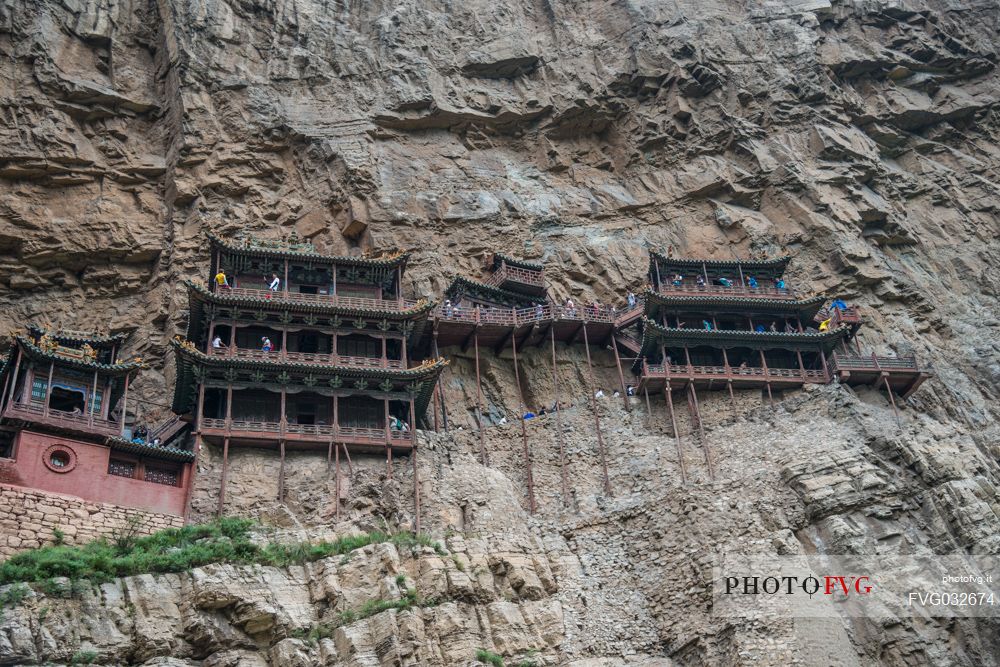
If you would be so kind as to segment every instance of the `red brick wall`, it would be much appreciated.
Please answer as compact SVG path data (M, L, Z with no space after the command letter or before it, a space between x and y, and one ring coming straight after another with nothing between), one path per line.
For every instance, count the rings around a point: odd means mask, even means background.
M111 454L110 447L61 437L21 430L16 439L13 460L0 460L0 482L28 488L74 496L86 501L99 502L174 515L183 516L185 507L185 492L189 481L190 465L183 466L178 486L170 486L108 474L108 465ZM47 464L54 449L67 452L71 460L71 464L61 469Z

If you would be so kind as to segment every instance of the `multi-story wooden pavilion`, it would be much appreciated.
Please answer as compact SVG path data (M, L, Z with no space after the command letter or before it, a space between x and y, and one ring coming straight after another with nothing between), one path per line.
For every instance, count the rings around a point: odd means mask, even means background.
M198 438L223 447L223 471L218 510L223 508L229 448L234 445L273 448L281 455L278 497L284 497L284 465L286 448L323 449L336 461L338 485L340 453L352 451L384 454L389 464L394 453L416 453L416 427L423 415L445 361L432 358L416 365L410 360L433 303L403 299L401 283L407 255L401 252L377 257L320 255L308 244L243 241L236 245L213 236L213 257L208 286L187 282L190 306L187 339L173 341L179 367L173 410L193 417ZM221 268L229 287L215 278ZM268 283L280 278L273 289Z
M172 421L148 434L135 436L127 422L129 384L144 366L140 360L120 360L120 351L130 335L48 329L31 325L26 333L14 334L9 354L0 368L0 481L50 492L70 494L89 500L177 515L183 515L194 454L184 445L184 424Z

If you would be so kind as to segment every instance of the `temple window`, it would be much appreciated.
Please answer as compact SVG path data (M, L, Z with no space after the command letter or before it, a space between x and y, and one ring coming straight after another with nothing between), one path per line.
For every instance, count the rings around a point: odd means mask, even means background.
M147 465L144 472L144 481L169 486L178 486L180 477L176 469L171 469L154 467Z
M83 414L85 406L85 390L53 384L51 394L49 400L49 408L63 412L72 412L76 410Z
M121 477L131 478L135 477L136 464L133 462L116 459L110 459L109 461L108 474Z

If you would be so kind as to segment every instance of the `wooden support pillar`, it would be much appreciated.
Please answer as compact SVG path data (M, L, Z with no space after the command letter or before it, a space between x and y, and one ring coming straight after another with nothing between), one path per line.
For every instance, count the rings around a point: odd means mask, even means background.
M212 320L209 325L206 347L205 351L207 355L213 353L213 348L212 344L214 339L214 333L216 324L214 320Z
M516 331L511 337L513 361L515 373L515 380L517 387L519 402L519 408L518 415L521 431L523 456L526 468L526 479L528 492L529 510L533 514L536 510L532 465L527 437L526 422L524 418L525 410L523 391L520 380L517 350Z
M280 457L280 461L278 485L278 501L283 503L285 494L285 456L286 452L285 445L286 444L284 438L279 441Z
M125 421L127 409L127 399L130 379L130 375L126 373L125 377L122 404L122 410L119 419L119 433L124 434ZM200 415L204 394L204 385L202 382L199 387L199 415ZM50 370L49 382L51 386L51 372ZM46 398L46 408L47 410L48 401ZM47 386L47 393L49 389Z
M198 395L195 417L195 430L200 432L200 421L202 417L203 411L205 388L204 381L199 382Z
M691 397L693 401L693 405L706 462L709 472L710 479L715 480L714 464L712 460L710 449L707 439L704 432L702 419L700 413L700 409L696 389L693 382L688 384Z
M660 291L662 283L659 267L659 262L654 257L654 265L656 284L656 291Z
M336 516L339 521L341 513L341 484L340 461L340 445L338 444L335 449L334 456L335 474Z
M386 369L387 365L387 337L383 335L381 338L381 367Z
M600 425L599 413L595 393L595 383L589 345L589 341L585 320L583 328L585 349L590 378L590 395L593 413L595 420L595 426L600 458L602 466L604 491L608 495L612 495L612 490L607 465L604 442Z
M289 291L288 278L289 280L289 260L286 258L284 261L284 272L283 289L284 297L287 299Z
M489 461L485 446L484 435L482 395L480 366L478 336L477 332L473 334L474 342L477 400L477 418L478 434L481 458L481 463L486 466L489 466Z
M415 520L414 527L414 532L420 533L420 487L417 458L418 448L415 407L414 400L412 395L409 401L409 411L412 427L410 432L412 440L411 459L413 470Z
M806 378L806 370L804 364L803 358L800 350L796 350L797 359L799 364L800 372L804 381Z
M282 338L281 351L280 355L282 359L287 359L287 331L284 327L282 330Z
M745 287L746 285L744 275L742 271L741 264L737 260L737 265L741 283L741 286Z
M631 408L622 370L620 357L613 330L611 337L613 353L615 358L617 370L619 377L621 389L621 393L626 411L630 412Z
M765 382L769 400L772 408L774 407L774 403L768 369L764 352L763 350L759 350L759 352L764 372Z
M826 356L821 347L819 353L821 361L824 374L824 378L827 382L831 381L830 371L829 371L827 363Z
M553 327L549 326L552 362L551 373L553 394L560 462L560 470L563 502L565 506L569 506L569 497L567 472L565 458L565 451L564 434L561 419L561 410L559 398L557 375L557 367L556 350Z
M901 430L901 422L899 412L896 403L894 399L893 391L888 379L888 375L882 377L883 378L894 413L897 425Z
M730 396L734 411L734 414L737 409L736 401L732 383L732 368L729 361L726 348L722 348L723 361L727 377L727 388Z
M287 424L286 409L286 391L283 386L280 392L280 418L279 420L280 428L283 435L285 428L285 426Z
M96 369L93 374L93 380L88 412L89 414L88 421L92 426L94 417L94 405L96 401L98 377ZM2 410L2 401L0 401L0 410Z
M390 423L389 402L387 398L384 401L384 421L385 441L387 472L387 478L391 480L392 478L391 453L391 432Z
M433 428L435 432L439 432L438 400L438 395L437 388L435 385L435 389L432 392L432 406L433 424ZM439 375L438 382L440 379Z
M348 473L353 475L353 466L348 447L346 443L342 443L344 454L347 461L348 467Z
M54 361L50 361L50 366L48 374L43 409L43 415L48 416L50 409L50 402L52 390L52 384L54 373ZM126 375L126 383L128 377Z
M677 425L672 398L672 393L668 382L664 389L665 400L667 404L677 451L679 468L681 475L682 484L687 484L686 467L684 461L680 434Z
M13 372L4 384L3 396L0 400L0 413L6 408L8 398L8 394L12 403L16 402L14 400L16 389L21 359L21 355L20 348L15 345L15 360ZM30 392L30 387L25 387L25 392ZM105 405L107 403L105 395Z
M643 389L645 397L645 401L647 406L647 418L651 419L652 417L651 406L648 391L648 387L644 386Z
M235 356L236 352L236 330L237 328L235 319L231 321L230 330L230 334L229 349L227 350L228 356Z
M233 389L231 382L227 384L227 388L225 412L225 418L226 432L229 433L231 429L232 419L232 407Z
M440 400L441 414L445 432L449 432L449 426L444 393L441 378L443 375L443 370L438 379L436 389ZM438 348L436 323L432 338L432 349L434 358L437 359L440 357Z
M223 447L223 456L219 495L216 513L217 517L221 517L223 513L224 507L228 474L229 450L230 438L225 436Z
M189 519L195 479L197 472L197 459L200 452L202 440L199 433L195 431L194 444L194 449L195 459L192 463L187 464L186 473L184 477L186 484L183 517L186 524Z

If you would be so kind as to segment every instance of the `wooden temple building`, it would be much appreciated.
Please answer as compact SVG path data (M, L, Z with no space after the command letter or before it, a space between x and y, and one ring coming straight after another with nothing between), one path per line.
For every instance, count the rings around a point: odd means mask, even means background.
M27 332L12 335L10 351L0 364L0 482L47 492L70 494L87 500L181 516L184 512L194 453L185 447L185 425L174 418L141 437L133 435L131 426L127 423L129 383L143 368L141 361L120 359L128 334L105 335L92 332L46 329L32 325Z
M205 440L221 447L224 459L218 509L223 508L230 447L256 447L276 450L281 460L277 495L283 499L285 452L289 449L325 450L337 469L338 496L341 451L350 463L350 451L384 454L390 477L392 455L410 454L416 471L416 428L424 414L445 361L435 357L416 364L411 357L434 305L429 301L404 299L401 282L408 256L405 252L375 257L322 255L309 244L246 241L231 243L212 236L208 286L188 281L189 316L186 340L173 341L178 367L173 410L193 420L197 447Z

